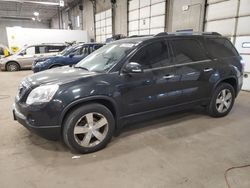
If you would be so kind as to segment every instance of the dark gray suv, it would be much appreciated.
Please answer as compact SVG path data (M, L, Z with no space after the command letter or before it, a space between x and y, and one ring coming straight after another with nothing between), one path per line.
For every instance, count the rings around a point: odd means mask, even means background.
M73 67L61 67L35 74L27 77L21 82L15 102L13 112L15 119L29 129L49 139L57 139L62 136L66 144L73 150L83 153L93 152L104 148L111 139L114 132L120 129L125 122L140 117L157 114L161 112L170 112L199 105L205 106L212 117L222 117L228 114L233 106L235 98L241 89L243 71L242 60L235 48L228 39L216 33L187 34L179 33L161 33L154 36L127 38L108 44L94 52Z

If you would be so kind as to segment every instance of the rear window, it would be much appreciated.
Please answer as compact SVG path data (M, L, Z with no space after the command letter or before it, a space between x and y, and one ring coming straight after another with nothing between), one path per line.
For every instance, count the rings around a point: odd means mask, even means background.
M48 46L48 53L57 52L59 52L63 50L63 48L64 50L66 46L55 46L51 45L53 46Z
M175 39L171 41L171 43L173 48L175 59L175 61L177 64L186 63L204 60L208 58L207 57L203 47L198 40L192 39Z
M35 54L47 53L47 51L46 46L35 46Z
M225 58L229 57L238 56L238 52L237 52L232 44L228 39L222 38L207 38L206 41L208 50L211 56L215 58Z
M65 47L66 46L62 46L50 45L52 46L46 45L42 45L40 46L35 46L35 53L38 54L49 53L58 52L62 51Z

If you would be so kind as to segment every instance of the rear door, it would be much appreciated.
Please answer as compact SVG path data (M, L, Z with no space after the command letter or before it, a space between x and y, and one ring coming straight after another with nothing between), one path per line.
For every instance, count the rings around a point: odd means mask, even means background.
M209 92L212 86L210 82L211 77L215 71L215 65L213 61L208 57L203 44L201 40L194 38L177 38L171 40L171 43L173 51L176 70L176 74L180 76L180 82L182 89L182 97L181 101L182 103L205 99L209 97Z

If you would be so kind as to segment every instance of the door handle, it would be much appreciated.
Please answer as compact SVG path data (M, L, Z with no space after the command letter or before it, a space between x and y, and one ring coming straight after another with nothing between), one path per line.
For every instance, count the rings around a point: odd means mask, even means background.
M171 74L173 75L166 75L162 77L165 79L170 79L175 77L175 75Z
M206 68L202 71L207 72L213 71L213 68Z

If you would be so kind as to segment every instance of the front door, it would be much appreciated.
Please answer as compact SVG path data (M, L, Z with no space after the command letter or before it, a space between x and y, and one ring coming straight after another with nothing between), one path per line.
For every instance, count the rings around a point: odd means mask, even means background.
M139 49L128 62L135 62L141 64L143 69L142 73L125 74L121 74L123 82L121 90L121 93L123 101L123 109L127 114L126 115L139 113L163 108L176 104L181 92L178 88L179 76L175 74L175 69L172 63L172 59L170 56L168 44L165 40L159 40L146 45Z
M21 65L21 67L31 68L29 67L31 67L33 62L35 58L35 47L33 46L31 46L27 48L23 51L21 53L18 57L18 61Z

